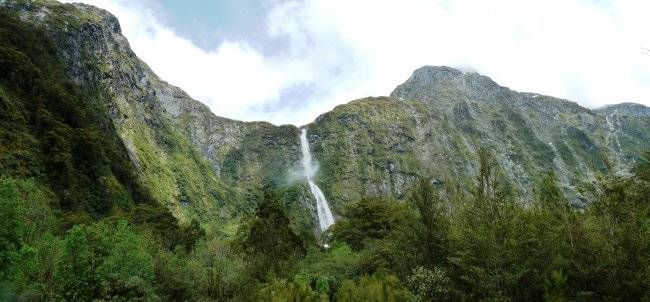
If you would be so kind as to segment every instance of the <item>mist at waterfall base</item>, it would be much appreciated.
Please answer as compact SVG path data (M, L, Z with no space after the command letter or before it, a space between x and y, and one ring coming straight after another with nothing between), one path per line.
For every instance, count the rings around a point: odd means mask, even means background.
M334 222L334 218L332 214L327 201L323 193L318 186L314 183L313 178L318 169L317 165L313 163L309 147L309 143L307 139L307 131L305 127L301 131L300 139L302 155L303 177L307 180L311 193L316 201L317 215L319 226L322 233L329 228Z

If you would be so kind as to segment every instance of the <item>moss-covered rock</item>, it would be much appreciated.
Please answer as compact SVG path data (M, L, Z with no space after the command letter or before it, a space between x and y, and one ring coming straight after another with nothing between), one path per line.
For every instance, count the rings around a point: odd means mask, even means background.
M438 185L466 192L473 190L477 168L477 152L481 146L493 151L514 192L525 197L531 195L534 184L550 171L557 175L565 194L577 205L583 202L576 188L582 182L591 180L599 173L624 172L650 144L650 122L643 109L594 112L569 101L530 93L520 93L499 85L487 77L474 73L465 73L451 68L427 66L419 69L388 97L361 99L339 106L307 125L311 150L321 167L315 179L331 202L335 213L343 213L346 205L365 196L391 196L400 199L417 179L426 178ZM181 90L161 80L131 50L116 18L105 11L84 4L63 4L53 1L6 0L0 2L0 10L18 15L24 21L40 27L54 46L54 54L62 63L68 78L81 90L94 93L101 109L108 117L137 172L137 176L154 200L168 208L181 220L219 221L229 228L240 214L251 210L263 187L271 182L286 190L291 215L298 216L314 211L311 197L298 174L300 161L299 130L294 126L277 126L263 122L243 122L217 116L205 105L191 98ZM23 149L26 162L40 160L29 155L30 136L14 136L0 148ZM0 96L5 106L20 106L12 102L11 92L0 87ZM122 190L113 178L107 177L104 182L116 195ZM309 226L303 219L299 224Z

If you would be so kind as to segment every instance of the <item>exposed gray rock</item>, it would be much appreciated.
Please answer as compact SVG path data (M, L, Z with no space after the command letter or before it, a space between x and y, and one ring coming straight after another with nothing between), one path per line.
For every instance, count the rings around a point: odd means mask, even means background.
M308 127L311 149L321 168L315 180L331 201L336 214L346 204L367 195L404 197L413 183L421 178L430 179L438 186L461 191L472 191L478 166L476 155L479 148L488 148L495 154L502 172L515 192L525 197L533 196L537 181L546 173L555 173L567 196L578 206L584 201L577 189L579 183L593 180L597 174L626 170L650 144L650 121L647 107L635 104L622 104L592 111L569 101L542 95L512 91L477 73L467 73L447 67L427 66L417 69L408 80L393 91L390 97L369 98L350 102L320 116ZM131 50L116 18L107 12L87 5L40 1L0 0L0 9L17 12L22 18L45 28L72 80L85 89L96 91L106 102L106 112L111 118L133 161L157 199L169 207L178 216L191 215L229 217L250 207L250 196L255 196L266 182L287 183L300 158L298 130L295 126L277 126L263 122L243 122L217 116L205 105L191 98L180 89L161 80ZM303 195L300 201L309 202L311 198Z
M593 110L598 114L611 116L612 115L634 116L639 117L650 117L650 107L640 104L627 102L623 103L605 106L605 107Z

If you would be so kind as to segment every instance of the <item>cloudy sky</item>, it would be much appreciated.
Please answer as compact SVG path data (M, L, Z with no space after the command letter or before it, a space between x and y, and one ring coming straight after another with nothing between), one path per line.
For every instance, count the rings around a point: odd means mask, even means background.
M148 0L80 0L105 9L118 17L134 51L163 79L182 88L192 96L210 106L214 114L244 120L264 120L279 124L288 123L302 125L335 106L357 98L389 94L394 87L406 80L414 69L424 65L444 65L477 71L514 90L546 94L569 99L590 108L629 100L650 105L650 49L650 0L556 0L534 1L405 0Z

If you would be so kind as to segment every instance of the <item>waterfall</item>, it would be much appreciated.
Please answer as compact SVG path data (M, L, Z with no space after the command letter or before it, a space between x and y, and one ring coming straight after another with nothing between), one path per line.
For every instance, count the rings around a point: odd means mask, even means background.
M334 223L334 219L325 196L317 185L313 181L313 177L318 168L312 162L309 146L309 143L307 139L307 132L304 127L301 131L300 139L302 155L303 173L308 182L312 194L316 200L318 220L321 231L325 231Z
M607 127L608 125L608 133L606 137L607 143L611 143L609 142L613 140L613 141L616 145L618 149L618 152L615 152L612 147L612 152L613 152L617 160L617 165L620 165L622 161L621 160L620 156L623 152L623 150L621 146L620 141L616 132L617 132L616 128L614 124L611 119L614 118L618 110L615 110L614 112L609 115L605 116Z

